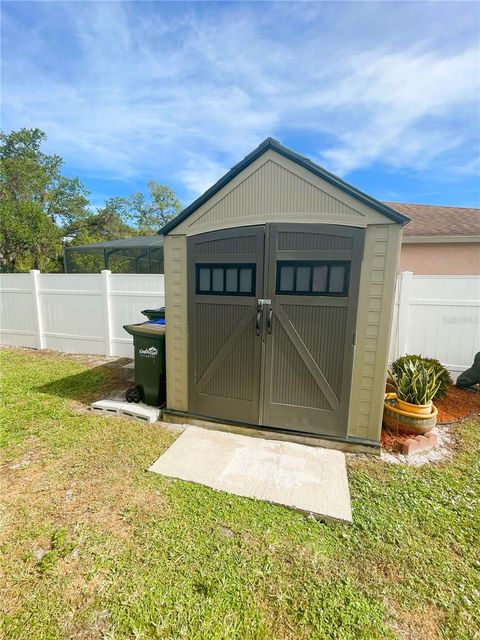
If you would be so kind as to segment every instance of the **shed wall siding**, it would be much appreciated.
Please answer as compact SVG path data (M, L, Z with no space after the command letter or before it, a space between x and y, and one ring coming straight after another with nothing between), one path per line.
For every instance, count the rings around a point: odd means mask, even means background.
M188 410L188 394L187 383L188 379L187 362L188 336L187 311L187 265L186 236L166 236L164 245L165 257L165 285L166 319L168 329L166 336L167 405L168 408L184 411Z
M396 224L379 213L295 163L272 151L268 151L254 162L190 216L176 227L171 233L189 235L238 226L261 224L268 222L329 223L360 227L365 227L369 224Z
M357 325L357 340L353 370L349 417L348 436L378 441L380 436L387 362L395 293L395 277L401 240L402 229L401 225L371 225L366 232L364 257L362 267Z

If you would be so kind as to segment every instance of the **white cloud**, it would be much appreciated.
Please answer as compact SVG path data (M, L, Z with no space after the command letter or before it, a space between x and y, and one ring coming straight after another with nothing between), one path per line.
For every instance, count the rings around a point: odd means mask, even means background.
M209 188L227 172L228 168L214 161L201 157L196 156L189 154L185 164L185 168L180 171L178 175L181 180L192 193L199 194L203 193Z
M344 173L382 159L388 154L388 162L395 166L424 166L435 157L466 142L473 137L478 139L479 128L475 129L475 120L480 94L479 51L475 47L448 58L438 53L420 54L410 51L388 55L376 52L358 57L335 86L318 98L318 106L339 109L355 109L356 113L338 134L338 143L336 147L323 153L323 157L334 164L336 170ZM469 112L473 130L452 131L452 120Z
M49 146L85 175L129 179L140 176L169 180L174 175L194 196L203 191L225 171L269 134L279 138L310 135L323 146L310 145L312 155L330 169L343 174L378 162L404 169L422 170L433 164L439 170L451 169L452 156L464 171L475 165L475 142L478 138L479 56L471 4L456 3L454 8L441 4L314 3L241 4L129 3L41 3L29 32L15 11L6 11L4 22L4 51L8 51L3 75L4 127L39 126L49 134ZM429 20L428 37L423 25Z

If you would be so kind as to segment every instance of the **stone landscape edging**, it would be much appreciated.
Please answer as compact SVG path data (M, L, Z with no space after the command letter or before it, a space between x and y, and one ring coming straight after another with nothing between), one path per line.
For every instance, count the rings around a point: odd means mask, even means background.
M409 439L405 441L402 447L402 455L408 456L418 452L428 450L434 448L438 443L438 435L435 431L430 431L422 435L418 435L414 438Z

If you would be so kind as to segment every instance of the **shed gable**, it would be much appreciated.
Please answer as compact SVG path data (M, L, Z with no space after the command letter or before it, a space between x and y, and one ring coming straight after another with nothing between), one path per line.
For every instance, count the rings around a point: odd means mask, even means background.
M192 235L218 229L272 222L324 223L363 227L373 224L392 223L385 216L317 176L307 169L271 150L267 150L175 227L171 233Z
M272 160L268 160L233 189L196 219L191 226L201 225L234 219L240 215L304 213L326 213L346 216L361 216L360 213L294 173Z
M327 223L364 227L373 224L408 223L408 218L364 193L306 158L287 148L271 138L268 138L159 231L162 235L190 235L217 229L248 225L263 224L267 222Z

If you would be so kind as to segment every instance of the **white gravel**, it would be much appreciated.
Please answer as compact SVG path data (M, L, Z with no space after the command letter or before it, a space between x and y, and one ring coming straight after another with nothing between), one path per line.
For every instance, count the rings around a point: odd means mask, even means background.
M440 429L438 428L432 430L438 435L438 442L437 446L429 450L416 452L408 456L400 454L382 451L380 457L381 460L393 464L405 464L418 467L431 463L436 463L451 458L454 450L455 440L448 427L444 427Z
M383 462L390 464L404 464L410 466L420 467L426 464L437 463L452 457L455 447L455 439L449 427L442 427L441 429L437 428L432 430L438 435L438 443L435 448L428 450L416 452L408 456L389 451L381 450L380 456L376 458ZM345 454L349 457L360 459L373 459L373 457L365 454Z

